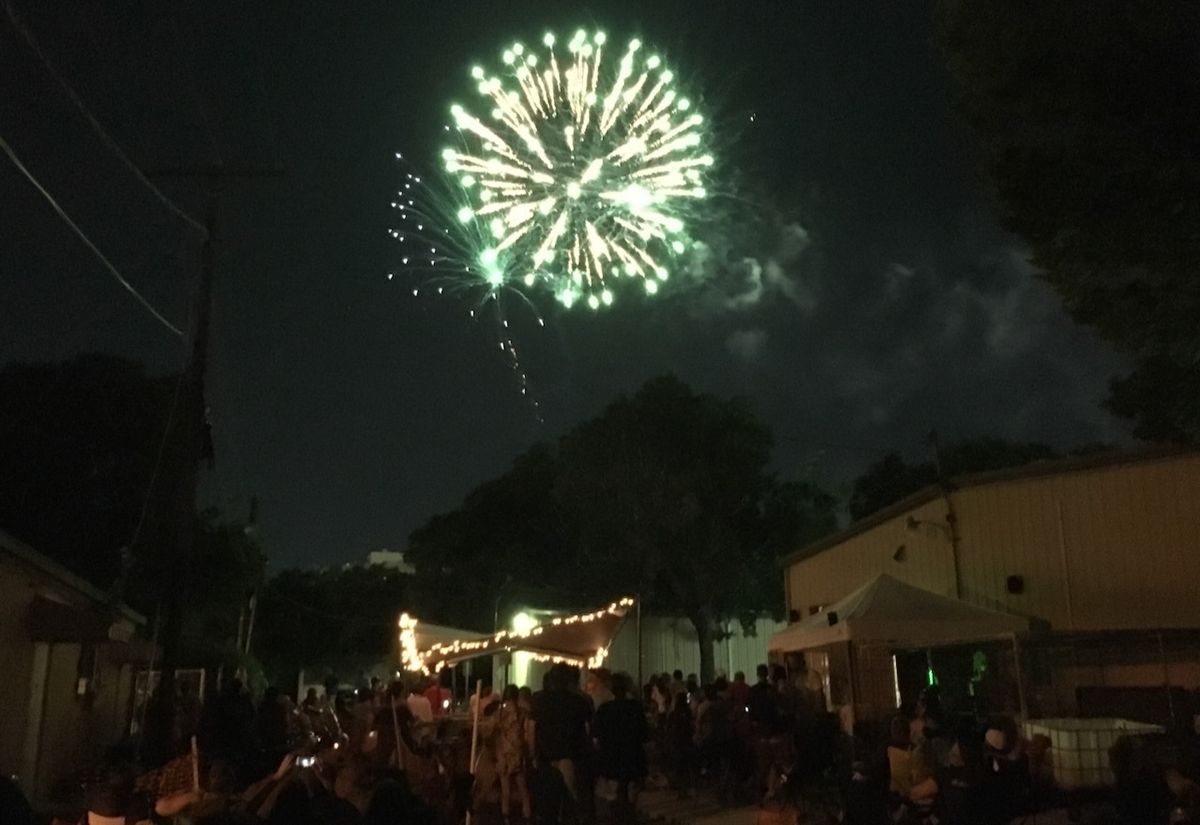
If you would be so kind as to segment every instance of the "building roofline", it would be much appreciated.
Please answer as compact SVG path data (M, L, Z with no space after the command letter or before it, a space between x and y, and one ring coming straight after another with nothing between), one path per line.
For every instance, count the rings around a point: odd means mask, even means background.
M1066 474L1099 468L1150 462L1179 456L1200 455L1200 448L1174 445L1160 446L1139 449L1107 452L1034 462L1020 466L953 477L946 483L951 492L994 484ZM855 522L840 530L787 555L780 560L780 567L785 568L817 554L940 497L943 493L942 487L934 483Z
M122 602L114 603L111 595L106 593L60 564L47 557L5 531L0 529L0 551L9 554L97 603L113 607L126 618L138 625L144 625L147 621L145 617Z

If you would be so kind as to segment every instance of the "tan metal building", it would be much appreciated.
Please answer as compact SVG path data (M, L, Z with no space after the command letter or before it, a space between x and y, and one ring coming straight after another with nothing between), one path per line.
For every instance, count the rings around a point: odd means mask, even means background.
M932 486L788 557L784 562L787 605L792 622L814 614L883 573L928 591L1029 618L1033 627L1021 665L1032 714L1118 712L1152 703L1141 715L1176 716L1189 691L1200 687L1200 450L1158 450L1075 458L956 479L944 487Z
M138 636L145 618L9 535L0 530L0 694L0 772L17 777L26 795L39 807L79 790L68 781L76 772L93 765L107 747L122 740L128 733L136 671L152 653L152 647Z

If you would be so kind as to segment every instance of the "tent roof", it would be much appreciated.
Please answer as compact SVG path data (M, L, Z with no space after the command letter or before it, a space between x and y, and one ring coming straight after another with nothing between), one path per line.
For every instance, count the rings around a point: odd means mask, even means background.
M635 601L626 597L591 613L557 618L523 632L501 631L491 635L442 639L428 645L422 643L421 624L414 621L417 653L424 668L434 670L467 659L517 650L527 651L551 661L562 661L574 664L596 666L606 656L608 646Z
M1018 616L981 607L931 592L900 581L886 574L881 574L819 613L810 616L773 635L770 640L769 649L783 652L809 649L837 642L884 643L916 647L947 645L1000 637L1028 631L1028 620Z

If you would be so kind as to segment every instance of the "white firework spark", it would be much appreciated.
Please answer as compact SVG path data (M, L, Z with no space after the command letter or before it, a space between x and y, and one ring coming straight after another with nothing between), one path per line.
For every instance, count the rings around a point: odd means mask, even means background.
M581 30L567 44L565 56L556 51L554 35L546 34L542 54L517 42L502 53L504 68L497 77L476 66L471 73L490 111L481 118L459 104L450 109L463 145L442 151L447 171L456 176L463 199L454 217L474 236L488 239L476 253L473 270L492 294L503 288L547 286L565 307L582 301L594 309L611 304L618 279L639 279L648 294L655 294L670 274L670 261L687 250L686 217L706 197L705 178L714 159L704 148L704 120L675 88L675 76L656 55L646 55L639 40L632 40L619 61L605 61L606 37L601 31L589 36Z

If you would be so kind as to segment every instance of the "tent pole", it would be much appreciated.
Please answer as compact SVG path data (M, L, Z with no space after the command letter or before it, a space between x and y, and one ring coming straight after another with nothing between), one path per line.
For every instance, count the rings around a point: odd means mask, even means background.
M643 686L643 659L644 655L643 650L642 605L640 594L638 594L636 604L636 622L637 644L637 684L639 691Z
M472 730L470 754L470 775L474 777L476 770L479 716L481 701L481 695L482 679L478 679L476 683L474 694L476 700L472 716ZM471 806L468 806L466 814L466 825L471 825ZM472 781L472 797L474 794L474 787Z
M1020 647L1016 633L1010 634L1013 651L1015 676L1017 684L1020 717L1024 720L1028 718L1028 714L1020 657L1021 659Z

